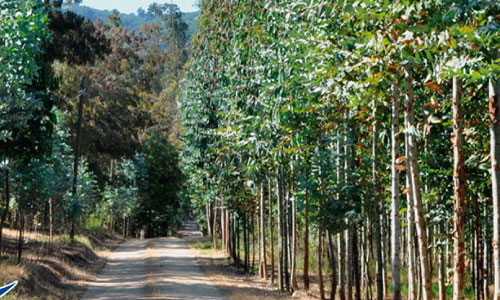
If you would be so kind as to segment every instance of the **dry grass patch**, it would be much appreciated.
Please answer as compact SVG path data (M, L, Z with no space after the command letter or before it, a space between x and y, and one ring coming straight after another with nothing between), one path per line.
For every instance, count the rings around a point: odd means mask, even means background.
M87 282L95 280L98 273L105 265L108 251L121 243L122 239L103 232L84 232L76 238L75 242L71 244L66 235L55 236L49 248L49 237L44 232L26 232L23 247L23 259L21 264L16 265L17 234L16 230L6 229L4 233L4 244L6 248L2 256L2 263L0 267L0 284L4 285L18 279L19 284L10 294L2 299L11 300L39 299L54 300L77 299L85 292Z
M310 299L316 299L306 294L300 292L293 295L286 293L280 293L275 285L271 285L270 280L264 280L257 276L245 274L242 270L237 269L229 260L225 253L220 251L212 251L211 246L211 239L207 238L195 238L188 240L187 244L195 254L197 263L203 271L222 292L229 298L235 300L256 300L295 299L303 300Z
M158 274L158 265L156 262L154 254L154 249L158 241L156 238L147 242L146 247L145 259L146 263L146 272L147 274L146 281L143 288L143 293L146 299L157 299L161 296L158 287L155 285L156 281L155 274Z

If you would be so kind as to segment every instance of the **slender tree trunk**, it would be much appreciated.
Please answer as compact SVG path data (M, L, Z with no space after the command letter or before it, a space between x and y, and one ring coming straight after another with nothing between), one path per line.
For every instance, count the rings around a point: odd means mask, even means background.
M73 180L73 184L72 189L73 197L78 197L77 190L79 164L79 161L81 150L82 131L83 115L84 97L82 94L79 99L78 110L77 132L76 135L76 143L74 153L74 161ZM75 226L76 216L72 215L71 220L70 238L73 242L75 233Z
M232 258L234 263L233 248L234 248L233 241L233 230L232 226L233 226L232 218L232 214L231 214L228 209L227 214L228 212L228 255L229 253L231 260Z
M443 249L441 247L439 248L438 249L439 253L438 254L438 282L439 296L439 300L446 300L446 288L445 281L446 277L445 273L446 271L444 259ZM439 223L439 229L443 234L443 225Z
M308 193L308 189L307 186L305 191L304 206L304 257L303 276L304 284L304 288L305 290L309 290L310 283L309 274L309 226L308 197L309 197ZM306 180L306 184L308 184L307 179Z
M226 232L225 215L225 211L223 203L223 200L221 200L221 211L220 215L221 231L221 250L227 249L226 248Z
M347 293L347 300L353 300L353 285L354 273L352 255L352 221L349 219L347 219L347 223L348 227L346 231L346 257ZM344 164L344 169L345 183L350 184L349 176L349 172L351 169L351 147L349 139L346 134L344 141L344 150L346 158ZM352 204L351 200L348 201Z
M345 254L345 250L344 231L337 234L337 243L339 262L339 294L340 300L346 300L345 289L346 265ZM340 182L345 178L342 173L342 169L341 152L343 148L341 144L341 140L340 137L337 141L337 160L336 158L337 166L337 181ZM338 200L340 200L340 195L339 193L336 195Z
M126 238L127 236L129 223L128 225L128 216L124 215L126 216L123 216L123 238Z
M237 268L239 268L241 263L241 239L240 224L241 220L239 215L237 218L235 216L236 235L236 254Z
M483 241L483 247L484 251L483 260L483 267L485 279L483 282L483 289L484 299L490 299L489 286L490 280L490 276L489 267L491 259L490 254L490 242L489 238L490 230L488 216L489 216L488 211L488 207L484 206L485 223L483 235L484 236Z
M246 241L245 245L246 249L245 248L246 260L246 267L247 273L250 273L251 272L250 267L251 266L250 261L250 254L251 256L250 247L251 241L250 237L251 231L250 233L251 225L251 218L253 218L253 216L249 216L247 211L245 221L246 219Z
M291 241L291 268L290 283L293 292L299 290L296 277L296 264L297 242L297 225L296 208L296 204L295 191L292 189L290 198L291 212L291 218L292 222L291 231L292 236Z
M418 163L417 147L416 143L414 119L414 103L413 80L408 66L405 71L406 75L406 96L405 98L406 110L408 117L408 121L406 130L410 132L408 140L408 145L409 155L407 158L410 164L410 180L412 187L414 206L415 219L417 235L419 242L419 252L421 272L422 275L423 299L428 300L432 299L432 293L431 282L432 276L430 270L426 229L422 204L421 187Z
M227 253L230 253L231 251L231 245L230 247L231 240L230 215L230 213L228 209L225 209L225 216L226 222L225 220L226 228L226 249Z
M284 287L283 268L284 264L283 253L283 209L283 202L281 190L281 173L282 172L278 171L277 189L278 207L278 246L279 260L278 271L279 275L278 277L280 290L284 292Z
M387 242L386 235L388 235L387 229L384 224L383 217L383 211L382 209L381 217L381 221L380 221L382 225L381 228L382 234L382 271L383 295L388 295L388 276L386 268L387 257L385 249L389 248L388 247Z
M379 187L378 167L377 154L377 144L378 124L377 120L376 111L375 100L374 103L374 111L373 109L374 122L372 138L372 154L373 158L372 169L373 185L374 207L374 220L376 255L376 273L377 281L376 279L377 287L377 300L383 300L383 273L382 246L381 228L380 219L380 201L379 196L380 192Z
M270 177L268 180L268 190L269 200L268 198L269 206L269 230L270 234L271 254L271 283L274 284L275 280L275 268L274 247L274 231L273 216L272 211L273 213L272 194L272 182Z
M347 287L347 300L353 300L353 290L354 272L352 256L352 229L348 228L346 231L346 257ZM349 227L353 225L351 222L348 223Z
M211 236L213 236L212 229L212 220L211 205L210 203L206 203L205 208L206 206L206 216L207 222L208 234Z
M233 212L230 217L231 243L231 253L234 263L238 266L237 246L237 236L236 225L237 227L236 220L237 222L236 216Z
M483 241L484 237L482 235L482 230L483 225L481 221L481 211L480 204L476 203L478 217L476 221L477 239L478 254L479 253L477 262L478 276L478 288L477 286L478 294L478 299L481 300L485 299L485 296L483 288L485 277L485 271L482 267L484 258L484 246Z
M19 264L21 263L23 248L23 237L25 221L25 216L22 212L21 214L21 210L19 208L19 218L18 216L19 222L18 220L19 226L18 246L17 260L17 264Z
M265 278L266 280L268 279L267 268L266 254L265 231L265 208L264 193L265 191L263 182L261 182L260 187L261 194L260 195L260 251L260 258L259 271L261 278Z
M368 233L371 229L373 227L369 226L371 227L367 227L368 235L366 238L365 243L366 253L367 253L364 258L365 269L366 274L365 285L365 293L367 300L373 300L373 294L372 289L373 283L370 270L370 259L373 259L373 255L371 255L371 248L370 250L371 245L369 241L371 238L371 234Z
M453 147L454 169L454 220L454 271L453 300L464 300L465 276L465 256L466 252L465 248L464 233L466 220L465 217L466 202L465 177L465 169L463 151L464 138L463 135L463 116L461 100L462 87L460 79L455 76L453 79L453 97L452 101L453 111L453 119L454 135L452 141Z
M410 175L409 171L411 168L408 158L406 161L406 190L405 190L407 201L407 210L406 214L407 218L407 227L408 237L407 241L408 269L408 300L417 300L417 290L415 286L416 280L416 273L417 275L415 264L416 263L415 256L415 245L414 241L415 231L414 217L413 206L414 208L413 200L413 196L412 187L410 181ZM409 136L407 132L405 132L405 154L406 158L410 157L409 156L408 149L408 142ZM405 112L405 127L408 128L408 116Z
M400 233L399 198L399 172L397 168L399 152L399 95L399 88L397 83L393 83L392 123L391 138L391 205L391 221L392 247L391 245L392 253L392 273L393 295L393 300L401 300L400 273Z
M248 246L247 248L248 242L248 216L246 212L245 212L243 216L243 236L244 256L244 272L247 273L249 272L249 259Z
M131 228L133 224L132 221L132 219L129 215L128 220L128 230L127 235L130 236L131 236Z
M418 289L417 290L417 300L422 300L422 289L423 291L422 284L422 273L421 269L422 269L420 264L416 263L417 277L417 285ZM417 262L419 259L419 254L417 250L415 254L416 256L415 261ZM417 244L418 243L418 239L414 242Z
M361 253L360 254L361 282L361 286L364 287L366 286L366 279L365 272L366 274L365 261L365 253L366 255L365 246L365 239L367 224L366 220L361 221L360 243L359 248ZM367 209L370 205L368 196L364 201L362 213L360 214L368 216L365 218L368 219L371 217ZM368 295L368 294L365 290L365 294Z
M353 260L354 277L355 295L357 300L361 300L361 281L359 261L358 238L358 233L356 229L354 229L353 232L352 242Z
M451 240L448 236L447 238L446 247L445 264L446 270L450 269L451 267L451 259L449 258L453 256L450 253L450 240ZM446 272L446 282L449 282L450 280L448 272ZM452 225L447 225L450 226ZM448 230L449 232L449 227Z
M255 230L255 217L253 214L251 217L251 224L250 229L252 237L252 258L251 271L253 272L255 268L256 245Z
M283 203L282 202L283 214L283 245L284 259L283 257L284 265L284 272L283 276L285 281L285 287L286 291L290 291L289 270L289 260L290 256L289 239L289 223L288 219L289 215L289 207L288 194L285 194L284 170L281 166L280 171L280 175L282 199Z
M335 255L335 250L332 237L332 235L328 230L327 234L328 242L328 254L331 271L331 283L330 300L335 300L336 291L337 287L337 267Z
M4 207L1 218L0 225L0 263L1 261L2 245L2 241L3 229L9 209L10 203L10 189L9 174L9 170L5 168L5 194Z
M212 234L213 250L216 251L217 249L217 209L218 211L217 204L217 198L216 196L214 200L213 211L213 219L212 226L213 226L212 230Z
M337 236L337 244L339 255L339 294L340 300L346 300L345 289L346 266L345 255L345 249L344 232L340 232Z
M389 282L389 278L387 270L387 261L390 260L390 252L391 254L390 245L391 245L390 240L390 230L389 225L386 218L386 214L384 212L384 205L381 211L382 235L382 239L383 245L382 249L383 281L383 285L384 295L388 296Z
M474 293L476 292L477 282L477 273L476 264L475 262L477 258L477 253L476 242L475 229L472 225L472 220L468 222L465 223L469 223L469 231L471 235L471 238L469 254L471 258L470 264L471 284L472 289ZM476 300L481 300L478 298L476 298ZM456 263L455 259L453 263Z
M51 197L49 200L49 252L51 252L51 247L53 239L54 229L54 207L53 203L54 199Z
M318 274L318 278L319 288L320 298L321 300L325 299L324 283L323 279L322 264L322 243L323 245L322 238L323 233L322 230L321 222L318 218L318 243L317 254ZM321 206L319 206L318 209L321 210Z
M500 91L500 81L493 83L490 79L489 86L489 107L490 129L490 151L492 184L493 212L493 249L494 271L494 293L493 300L500 300L500 188L499 186L500 174L500 101L499 97Z

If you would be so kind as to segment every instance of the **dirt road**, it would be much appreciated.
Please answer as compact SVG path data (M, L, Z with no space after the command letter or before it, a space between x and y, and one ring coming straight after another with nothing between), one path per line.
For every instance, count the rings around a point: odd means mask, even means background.
M96 281L88 284L88 289L82 300L126 299L135 300L143 299L194 300L227 300L221 293L203 273L196 263L193 252L185 245L185 239L171 237L146 240L133 240L125 242L112 253L105 268ZM192 223L188 223L182 234L186 236L199 234L196 230L196 226Z

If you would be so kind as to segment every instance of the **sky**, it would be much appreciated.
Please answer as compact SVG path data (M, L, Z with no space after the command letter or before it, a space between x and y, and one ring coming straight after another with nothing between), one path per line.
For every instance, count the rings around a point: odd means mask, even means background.
M123 13L136 13L138 8L143 7L146 11L149 6L153 2L160 3L172 3L177 4L182 12L191 12L199 10L195 3L198 3L198 0L83 0L81 4L98 9L104 9L111 10L116 9Z

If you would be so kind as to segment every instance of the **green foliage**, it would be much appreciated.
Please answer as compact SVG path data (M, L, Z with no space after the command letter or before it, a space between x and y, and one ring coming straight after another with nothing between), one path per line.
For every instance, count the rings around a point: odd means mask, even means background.
M180 220L180 214L183 213L180 209L179 193L181 188L182 176L178 162L178 150L169 143L169 139L158 132L154 131L149 134L143 150L144 154L144 160L147 170L147 175L145 179L147 183L146 195L140 203L137 214L136 223L138 226L146 228L146 235L150 237L155 236L167 235L176 230Z
M394 97L391 85L400 93L396 98L402 103L410 88L414 92L416 125L401 132L417 137L426 221L447 228L434 247L440 248L449 241L453 190L452 167L451 77L456 76L464 81L465 153L467 160L468 212L479 222L487 222L489 207L488 142L487 81L499 82L498 53L500 43L499 4L493 1L326 1L322 0L304 1L289 0L221 2L207 0L200 3L199 31L192 37L191 57L180 101L184 124L182 162L183 170L187 177L187 193L200 217L204 215L206 205L218 199L223 207L239 216L256 212L260 183L272 182L272 194L280 179L287 195L297 203L299 218L305 211L307 197L312 227L321 224L331 233L343 232L348 225L358 229L374 218L372 134L375 119L379 126L376 148L379 162L385 162L377 170L381 183L382 214L388 214L390 170L390 107ZM466 226L471 239L476 229L472 222ZM405 79L411 79L409 85L405 88Z
M41 153L47 150L54 120L50 112L53 103L46 93L50 78L49 69L44 59L44 45L50 37L47 27L47 7L40 1L33 0L25 1L16 1L0 2L0 42L2 46L0 50L0 147L0 156L19 157Z
M26 94L26 87L32 84L35 78L39 77L41 68L37 60L42 52L42 44L48 37L46 8L43 6L41 1L19 1L3 1L0 5L1 18L0 27L0 31L2 46L0 49L0 93L3 99L6 95L21 97ZM2 108L8 104L2 103Z

